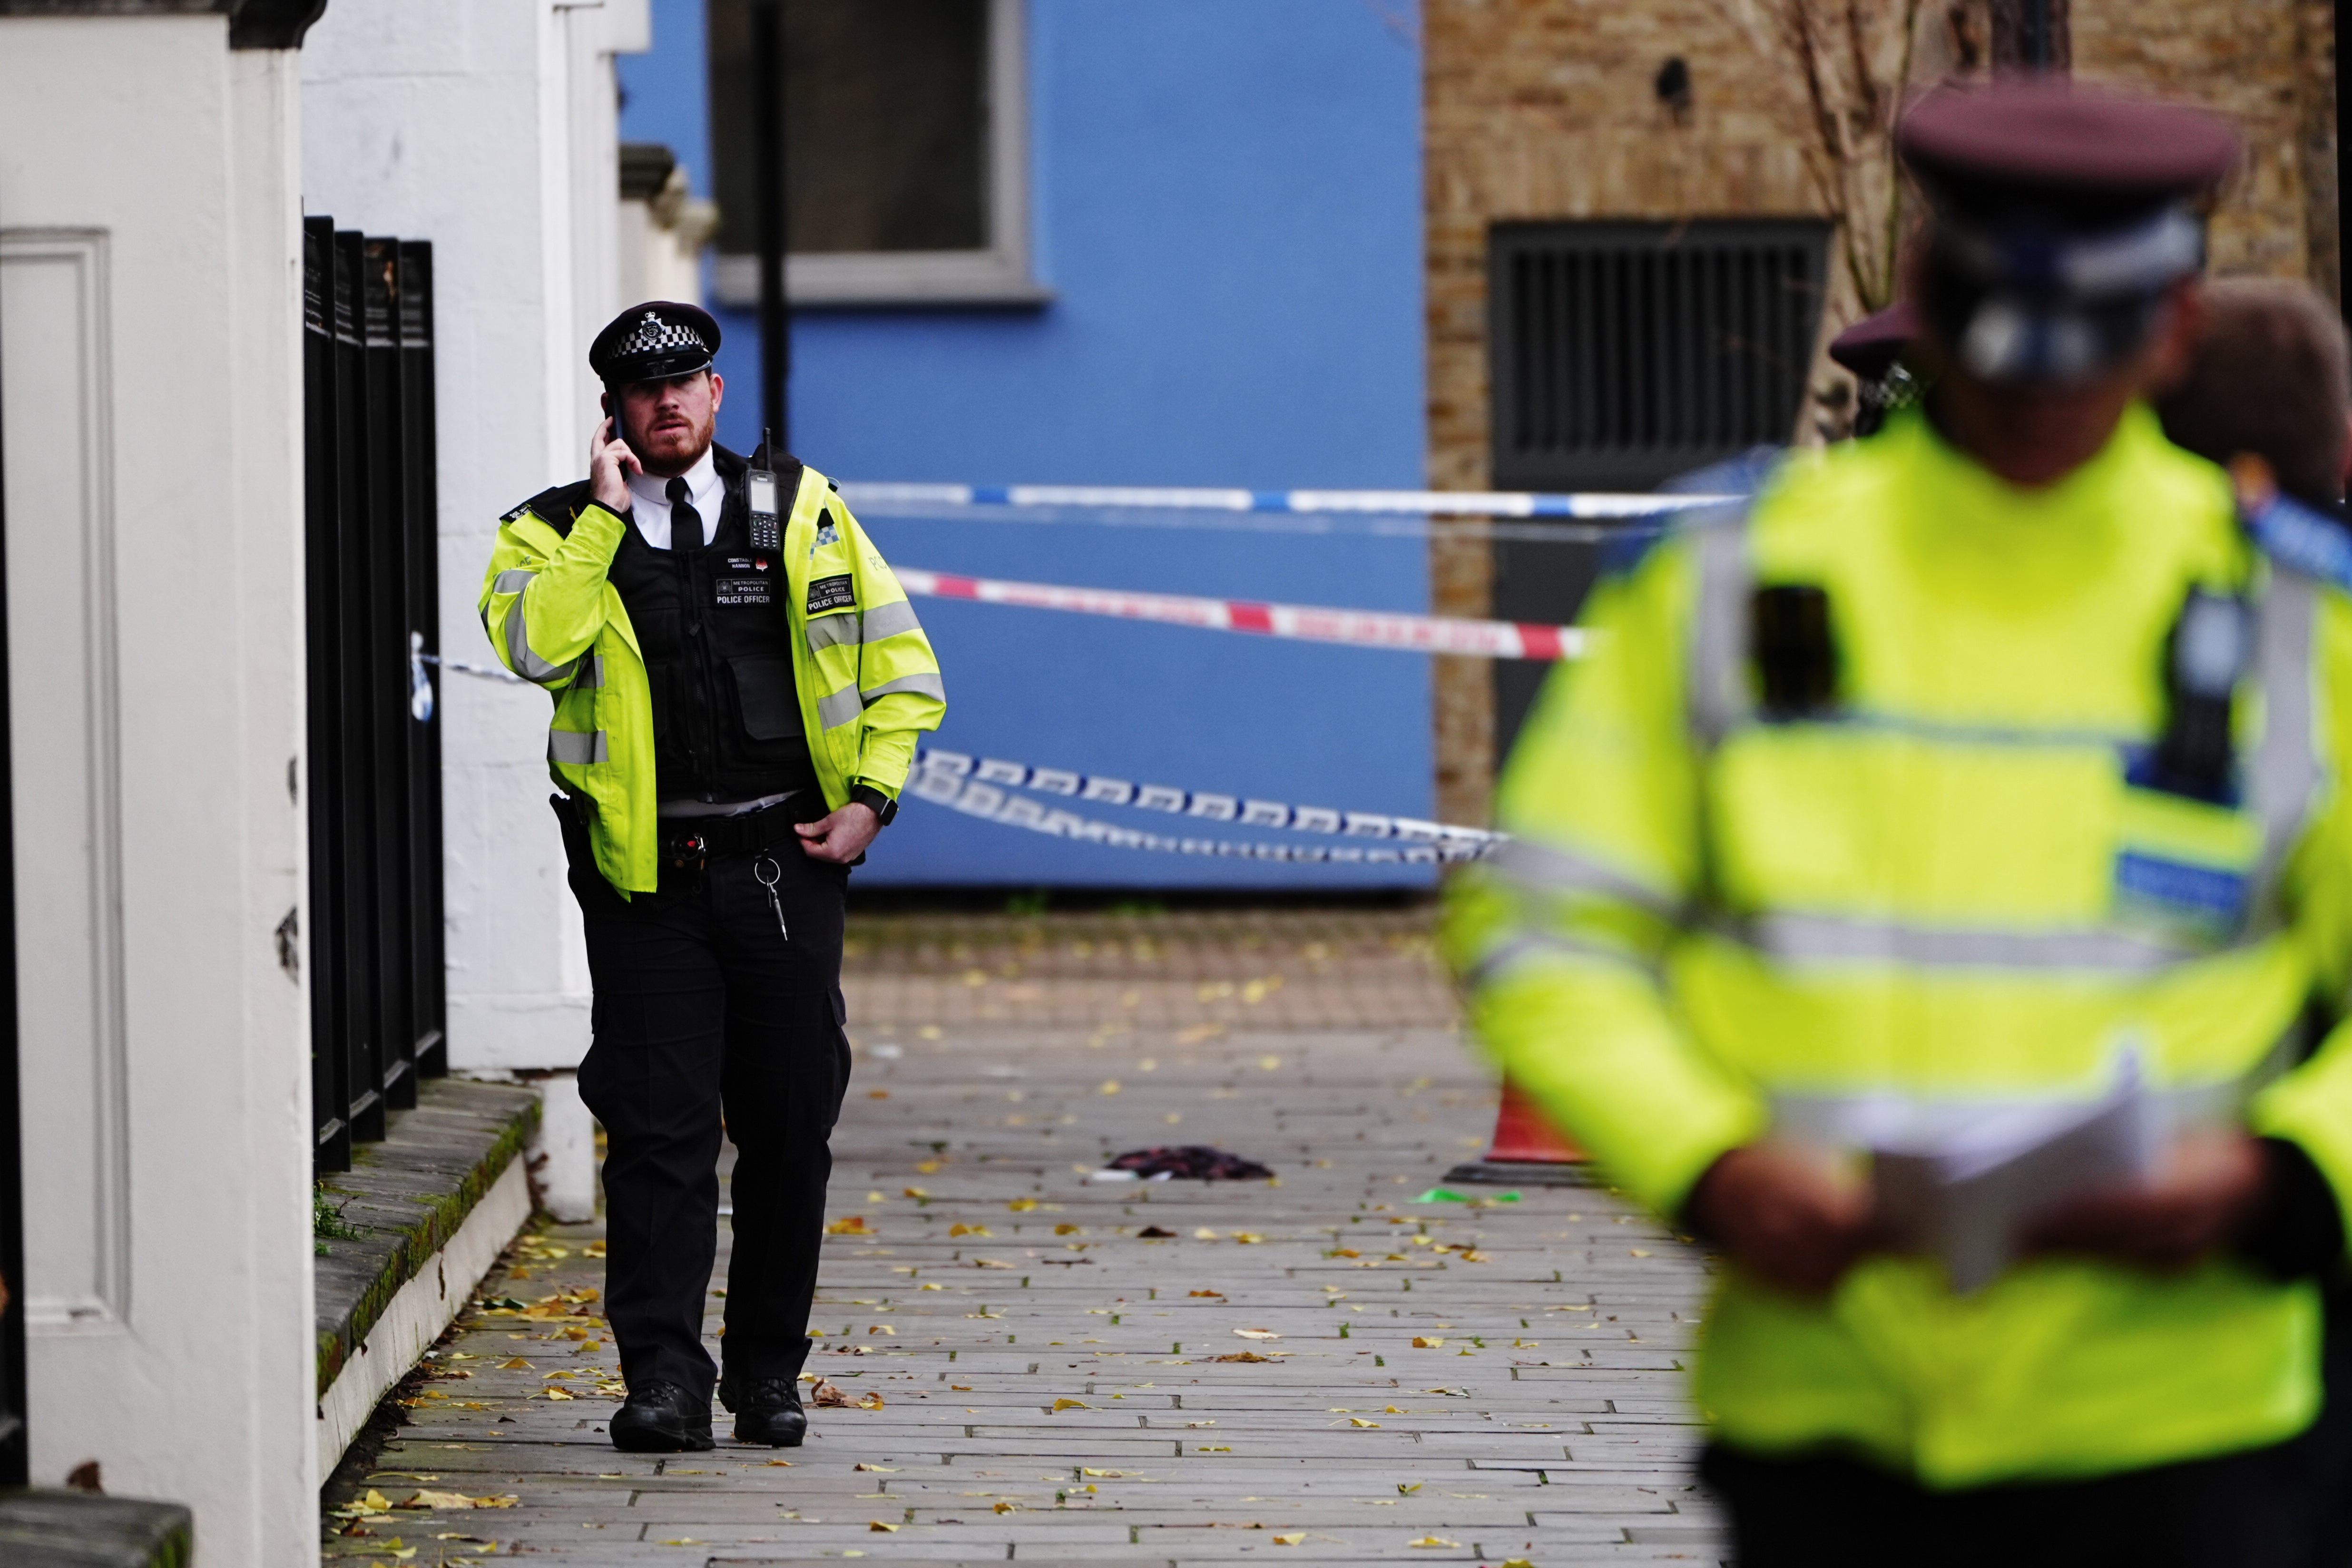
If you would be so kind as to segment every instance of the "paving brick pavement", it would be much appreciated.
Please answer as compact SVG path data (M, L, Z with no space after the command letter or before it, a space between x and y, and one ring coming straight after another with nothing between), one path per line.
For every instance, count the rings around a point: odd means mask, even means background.
M329 1559L454 1564L491 1552L575 1564L803 1564L842 1560L1087 1563L1719 1562L1720 1529L1688 1477L1696 1430L1680 1372L1705 1288L1703 1259L1605 1190L1522 1188L1520 1202L1475 1207L1412 1202L1491 1127L1494 1095L1448 1026L1264 1028L1245 1014L1201 1035L1203 983L1188 970L1166 1016L1108 1035L1091 1016L1060 1027L896 1021L860 1025L858 1072L841 1126L812 1370L852 1402L814 1411L806 1447L767 1451L721 1441L716 1452L666 1459L614 1452L603 1430L618 1393L614 1354L593 1293L603 1284L597 1226L553 1228L526 1240L446 1340L371 1465L349 1464L329 1487ZM1279 1184L1096 1184L1084 1175L1119 1149L1191 1140L1233 1148L1276 1167ZM1322 940L1277 928L1256 948L1234 951L1271 965ZM1024 939L971 929L971 963ZM866 996L889 991L887 969L867 970ZM461 1509L451 1498L512 1500L499 1509Z

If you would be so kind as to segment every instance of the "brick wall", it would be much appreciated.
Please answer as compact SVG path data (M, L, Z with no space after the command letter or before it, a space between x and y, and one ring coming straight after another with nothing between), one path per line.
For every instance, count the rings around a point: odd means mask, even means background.
M1832 210L1807 157L1815 144L1795 71L1773 47L1769 0L1423 0L1430 474L1439 489L1481 489L1489 485L1485 235L1496 219L1826 216ZM2224 198L2214 224L2215 264L2223 270L2319 277L2333 293L2336 271L2332 7L2323 0L2071 0L2076 76L2211 104L2240 121L2253 154ZM1490 670L1484 660L1440 658L1434 684L1439 814L1445 821L1485 823L1495 763ZM1966 65L1987 34L1979 0L1920 5L1912 56L1915 86ZM1488 610L1491 573L1483 543L1442 542L1433 544L1433 588L1439 614L1480 615ZM1658 99L1653 83L1665 59L1688 63L1693 101L1680 114ZM1853 285L1835 266L1824 335L1857 313ZM1904 0L1876 0L1882 16L1899 16ZM1814 380L1826 388L1837 379L1825 363Z

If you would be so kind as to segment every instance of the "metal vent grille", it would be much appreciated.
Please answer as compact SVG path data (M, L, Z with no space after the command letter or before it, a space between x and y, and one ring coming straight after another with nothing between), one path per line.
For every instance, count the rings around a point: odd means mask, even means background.
M1490 332L1494 481L1500 488L1647 489L1679 472L1791 437L1815 344L1824 292L1829 226L1814 221L1717 221L1680 223L1536 223L1496 225L1490 235Z

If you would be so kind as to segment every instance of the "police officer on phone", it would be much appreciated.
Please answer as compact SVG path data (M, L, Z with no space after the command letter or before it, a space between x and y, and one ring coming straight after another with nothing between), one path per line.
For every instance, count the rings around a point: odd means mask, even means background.
M797 1446L807 1424L796 1393L815 1279L833 1126L851 1068L838 982L847 871L893 815L920 732L939 725L945 691L931 647L898 583L823 474L781 454L746 459L713 442L724 381L711 367L719 324L698 306L656 300L629 309L599 333L589 352L609 416L589 444L589 479L535 495L504 517L479 602L485 627L506 667L554 696L547 754L594 987L592 1047L579 1072L583 1097L607 1131L608 1310L630 1394L609 1425L614 1446L637 1452L710 1448L713 1380L741 1442ZM731 1179L733 1234L721 1377L703 1344L703 1313L715 1253L722 1115L738 1153Z

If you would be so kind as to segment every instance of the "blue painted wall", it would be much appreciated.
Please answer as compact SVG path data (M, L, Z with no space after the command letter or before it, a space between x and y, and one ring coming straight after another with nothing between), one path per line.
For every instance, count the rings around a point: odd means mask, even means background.
M1394 0L1028 0L1032 216L1035 271L1055 302L1037 311L803 312L794 322L794 447L839 479L1291 487L1419 487L1424 477L1419 60ZM1417 658L929 600L919 605L947 673L950 713L937 743L962 751L1196 789L1418 816L1432 815L1433 773L1428 662ZM1426 552L1407 541L876 518L869 527L894 563L1034 581L1393 609L1427 608ZM1190 859L1061 842L909 802L861 874L868 882L1327 888L1427 884L1421 868L1299 868ZM624 136L671 144L706 191L710 169L701 0L655 0L655 51L622 59ZM728 311L720 367L731 379L720 438L741 450L753 445L759 342L751 315ZM1169 817L1104 808L1097 816L1164 830Z

